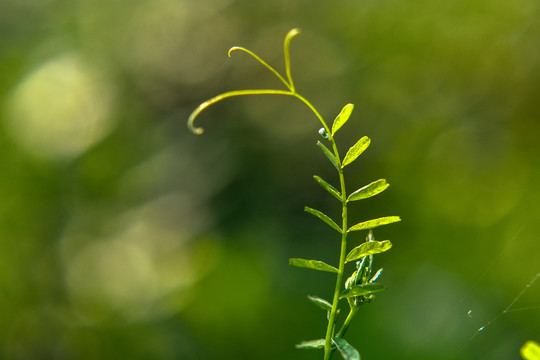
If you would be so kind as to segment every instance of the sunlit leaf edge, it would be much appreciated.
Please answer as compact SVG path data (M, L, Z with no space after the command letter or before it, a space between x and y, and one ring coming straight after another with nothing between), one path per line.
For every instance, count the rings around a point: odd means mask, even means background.
M349 195L347 201L355 201L365 199L376 195L382 192L388 188L390 184L384 179L379 179L355 191Z
M370 144L371 140L366 136L364 136L355 143L347 152L342 164L342 167L344 167L352 162L365 151Z
M323 213L319 211L306 206L304 210L309 213L317 217L323 221L341 234L342 233L342 229L329 217Z
M318 145L329 160L334 166L339 172L339 166L337 160L335 156L324 144L319 141L318 140L317 145Z
M333 123L331 131L333 136L346 122L347 122L351 115L354 108L354 105L349 103L350 104L347 104L343 107L338 115L335 119Z
M348 229L348 232L355 231L370 229L372 229L376 227L385 225L401 221L401 218L398 216L390 216L386 217L383 217L366 221L354 225Z
M384 240L382 241L371 241L365 242L354 248L350 251L346 258L345 262L354 261L365 256L372 255L384 252L388 250L392 247L392 243L388 240Z
M318 184L326 190L332 195L339 200L342 201L342 197L338 190L333 186L320 177L316 175L315 174L314 178Z

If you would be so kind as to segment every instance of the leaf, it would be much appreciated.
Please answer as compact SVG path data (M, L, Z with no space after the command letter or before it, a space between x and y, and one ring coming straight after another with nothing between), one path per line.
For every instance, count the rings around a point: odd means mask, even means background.
M366 136L364 136L352 147L349 149L343 161L342 166L343 167L344 167L352 162L370 145L370 141L372 141Z
M325 343L325 339L318 339L316 340L304 341L299 344L298 343L295 347L299 349L319 349L324 348Z
M302 268L306 268L321 271L331 272L334 273L338 273L338 269L321 261L313 260L309 260L298 258L293 258L289 259L289 265Z
M340 233L342 233L342 229L331 219L326 215L319 211L308 207L305 207L305 211L319 218Z
M346 123L350 116L353 110L354 106L354 105L349 103L343 107L341 111L335 119L332 126L332 135L333 135Z
M380 179L373 182L355 191L349 195L347 201L355 201L371 197L376 195L380 193L386 189L389 185L385 179Z
M379 292L386 289L386 287L380 284L373 283L371 284L355 285L349 289L345 289L340 295L340 299L361 296L366 295L374 293Z
M539 345L536 341L529 340L521 347L520 352L521 356L526 360L540 360L540 343Z
M397 216L390 216L386 217L383 217L359 223L353 226L348 229L348 232L352 231L356 231L375 228L376 227L393 223L401 221L401 219Z
M342 199L341 195L336 188L331 185L327 182L318 176L315 175L314 178L319 184L320 185L331 194L339 200L342 201Z
M324 310L330 311L332 310L332 306L328 301L323 299L316 296L308 296L308 299L312 302L319 307Z
M346 258L345 262L355 261L365 256L381 253L388 250L393 246L389 240L385 240L383 241L369 241L361 244L350 251Z
M337 337L335 337L332 339L338 350L343 358L343 359L348 360L361 360L359 352L345 340L341 338Z
M336 168L339 172L339 168L336 157L332 153L326 146L319 141L318 140L317 144L330 161Z

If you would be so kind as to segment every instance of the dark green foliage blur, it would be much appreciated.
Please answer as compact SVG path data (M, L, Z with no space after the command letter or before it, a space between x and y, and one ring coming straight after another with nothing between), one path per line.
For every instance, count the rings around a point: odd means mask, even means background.
M382 177L392 185L381 195L350 204L351 223L397 214L403 222L374 231L376 240L392 239L393 249L377 257L375 267L384 267L383 282L389 287L361 310L347 335L367 360L519 359L519 347L527 340L540 340L540 280L528 285L540 271L540 3L536 0L451 0L447 1L347 0L330 1L166 0L59 0L5 1L1 3L0 18L0 359L223 359L321 359L322 352L294 349L296 342L324 337L326 315L310 303L304 294L329 298L333 290L334 275L288 267L288 257L316 258L335 265L338 257L339 235L303 210L306 204L338 218L336 202L311 178L315 174L335 184L335 173L316 145L320 124L298 100L276 96L229 99L205 111L196 121L207 129L203 137L190 134L185 126L188 115L199 103L221 92L235 89L281 87L269 72L245 54L226 55L233 45L247 46L282 71L282 38L295 26L303 31L291 44L292 71L298 91L309 99L330 123L346 102L356 106L337 143L351 145L364 134L372 139L371 147L346 170L350 192ZM365 240L365 232L351 234L351 247Z

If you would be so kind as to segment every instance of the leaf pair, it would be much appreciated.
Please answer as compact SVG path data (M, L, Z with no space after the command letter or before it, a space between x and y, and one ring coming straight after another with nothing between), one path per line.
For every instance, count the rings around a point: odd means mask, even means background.
M356 201L368 198L376 195L380 193L386 189L389 185L385 179L379 179L351 193L347 199L347 201ZM314 178L320 186L330 193L333 196L340 201L344 201L343 200L342 196L336 188L330 184L320 177L315 175Z
M366 150L369 145L371 140L366 136L364 136L354 145L348 151L340 167L338 161L334 154L323 144L318 140L317 144L321 149L325 155L338 171L342 168L351 163L357 158Z
M353 147L350 148L341 164L335 156L326 146L319 142L317 144L330 161L336 168L338 171L354 161L370 144L370 140L367 136L363 136ZM339 129L347 122L354 108L354 104L346 104L334 120L331 131L331 135L334 136ZM329 139L330 137L325 128L321 128L320 132L324 139Z
M342 164L342 168L354 161L370 144L370 139L364 135L353 147L350 148L345 157ZM346 104L342 109L338 115L335 119L332 128L332 135L334 135L348 120L354 108L354 104Z
M333 337L332 341L340 353L344 360L361 360L360 355L358 351L344 339L337 337ZM316 339L318 340L305 341L295 346L298 348L307 349L320 349L324 348L325 340L323 339Z
M370 220L356 224L348 229L347 232L363 230L372 229L376 227L385 225L401 221L400 217L396 216L389 216ZM338 232L343 234L343 230L329 217L323 213L317 210L305 206L305 211L317 217L323 221Z

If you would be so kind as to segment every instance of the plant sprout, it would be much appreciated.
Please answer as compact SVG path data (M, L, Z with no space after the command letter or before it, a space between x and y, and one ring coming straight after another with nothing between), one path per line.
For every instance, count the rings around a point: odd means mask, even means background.
M237 46L231 48L228 53L229 57L233 51L241 51L250 55L271 72L284 84L286 89L256 89L229 91L216 96L204 102L193 111L188 120L188 127L194 134L203 134L203 129L194 125L195 118L207 107L227 98L248 95L282 95L295 97L305 104L315 115L322 125L319 132L323 140L316 143L337 171L339 178L339 189L318 176L314 176L315 181L341 204L342 214L340 225L320 211L306 206L305 211L315 216L339 233L341 242L338 267L320 261L295 258L289 259L289 264L297 267L336 273L336 281L331 302L317 296L308 296L309 301L326 311L327 325L325 337L320 339L302 342L295 347L306 349L324 349L324 360L331 359L336 349L345 360L359 360L360 356L358 351L344 339L345 334L361 305L371 302L375 294L386 288L377 282L382 270L373 271L373 256L388 250L393 246L389 240L375 241L372 229L381 226L401 221L398 216L389 216L361 222L350 226L348 220L348 203L375 196L390 186L384 179L377 180L349 194L345 183L344 168L352 163L368 148L371 140L366 136L362 137L349 149L344 157L340 156L335 138L336 133L342 128L351 116L354 107L352 103L344 106L330 127L313 105L305 98L297 92L291 74L289 48L292 38L299 34L299 29L292 29L286 36L284 42L285 77L253 52L245 48ZM349 232L368 230L366 241L347 252ZM348 314L338 327L339 307L344 303L348 304ZM346 263L355 263L355 269L349 277L345 279L345 267Z

